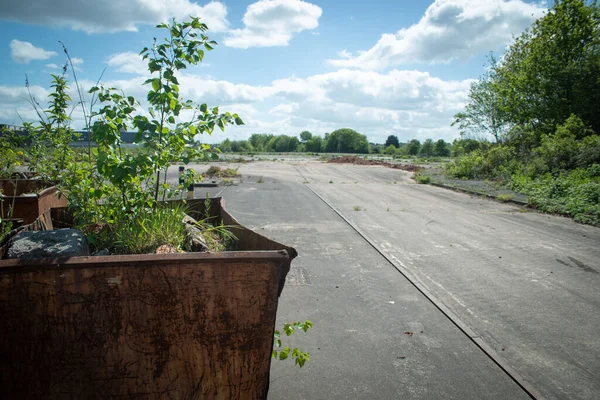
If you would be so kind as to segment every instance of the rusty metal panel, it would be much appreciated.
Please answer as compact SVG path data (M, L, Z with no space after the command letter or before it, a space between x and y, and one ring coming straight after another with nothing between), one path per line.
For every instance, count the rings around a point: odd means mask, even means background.
M34 179L28 180L14 180L6 179L0 181L0 189L4 195L2 197L4 214L3 218L8 217L9 207L14 205L12 212L13 218L22 218L25 224L33 223L42 213L52 208L63 207L67 207L67 199L61 194L56 186L51 186L47 183L41 180ZM16 192L15 189L15 181L16 183Z
M241 227L237 237L247 237L243 242L258 246L234 252L80 257L66 259L0 260L0 398L38 399L49 398L234 399L259 399L267 397L272 346L278 298L296 251ZM220 218L233 218L221 207ZM258 248L260 244L269 247L266 252Z
M196 258L164 257L160 262L139 256L122 256L120 260L108 260L115 257L89 257L87 261L74 258L64 264L58 260L43 266L23 267L4 261L0 271L0 349L0 398L7 398L189 398L265 398L268 388L270 357L277 304L278 283L289 259L284 253L247 257L200 257Z

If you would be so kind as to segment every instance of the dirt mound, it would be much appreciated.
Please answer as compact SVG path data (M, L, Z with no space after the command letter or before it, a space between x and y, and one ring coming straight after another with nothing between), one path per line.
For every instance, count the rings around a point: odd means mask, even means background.
M419 171L422 167L410 164L400 164L382 161L378 160L366 159L355 156L342 156L333 158L328 161L330 163L342 163L358 165L378 165L385 166L391 168L403 170L413 172Z

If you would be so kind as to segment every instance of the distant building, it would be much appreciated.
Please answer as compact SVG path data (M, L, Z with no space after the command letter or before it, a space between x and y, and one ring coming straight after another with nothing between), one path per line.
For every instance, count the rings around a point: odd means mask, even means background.
M29 131L22 126L11 125L5 124L0 124L0 136L7 130L11 132L25 137L29 135ZM76 132L75 130L76 136L74 136L72 146L76 147L87 146L88 142L88 132L81 130ZM133 144L135 139L136 132L122 132L121 135L122 139L125 144ZM25 144L29 144L26 140ZM96 144L92 142L92 145L96 145Z

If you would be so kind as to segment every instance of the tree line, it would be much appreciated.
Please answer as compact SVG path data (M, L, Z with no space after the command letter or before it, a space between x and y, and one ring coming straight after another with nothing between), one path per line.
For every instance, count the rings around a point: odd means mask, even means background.
M369 143L366 136L348 128L343 128L320 136L307 131L300 132L299 136L277 135L265 133L261 134L257 133L253 134L246 140L234 140L226 139L217 146L223 152L296 152L374 154L381 154L405 156L442 157L465 154L481 147L481 143L469 138L455 140L452 144L440 139L436 141L428 138L422 142L416 139L411 140L405 143L401 143L396 135L389 135L385 143Z

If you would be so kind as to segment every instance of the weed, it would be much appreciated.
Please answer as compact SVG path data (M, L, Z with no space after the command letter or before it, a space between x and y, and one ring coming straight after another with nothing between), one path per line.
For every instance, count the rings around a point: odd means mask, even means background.
M228 168L225 169L214 165L213 165L208 168L208 169L204 174L205 176L214 177L229 178L236 177L240 176L238 169Z
M431 179L430 176L419 174L415 174L414 177L415 181L420 184L427 184L431 183Z
M514 195L511 193L504 193L496 196L496 199L500 201L501 202L508 202L513 199Z
M361 211L361 207L359 206L354 206L353 209L355 211Z
M330 180L329 183L332 184L335 182L332 180Z
M122 210L115 210L115 214L108 228L99 230L99 232L88 234L91 244L98 248L106 248L117 254L135 254L154 253L159 246L166 245L179 250L185 238L184 233L184 227L182 221L186 214L184 206L158 203L154 210L146 210L135 215L130 214Z
M310 353L302 351L298 348L291 349L287 346L281 349L282 345L281 334L280 330L274 330L274 346L275 348L272 352L272 358L282 360L289 358L291 351L291 357L295 362L296 366L303 367L306 361L310 361L309 354ZM284 323L283 332L286 336L290 336L295 333L295 329L300 329L305 333L313 326L311 320L307 320L304 322Z
M257 180L257 183L264 183L264 180L262 176Z

